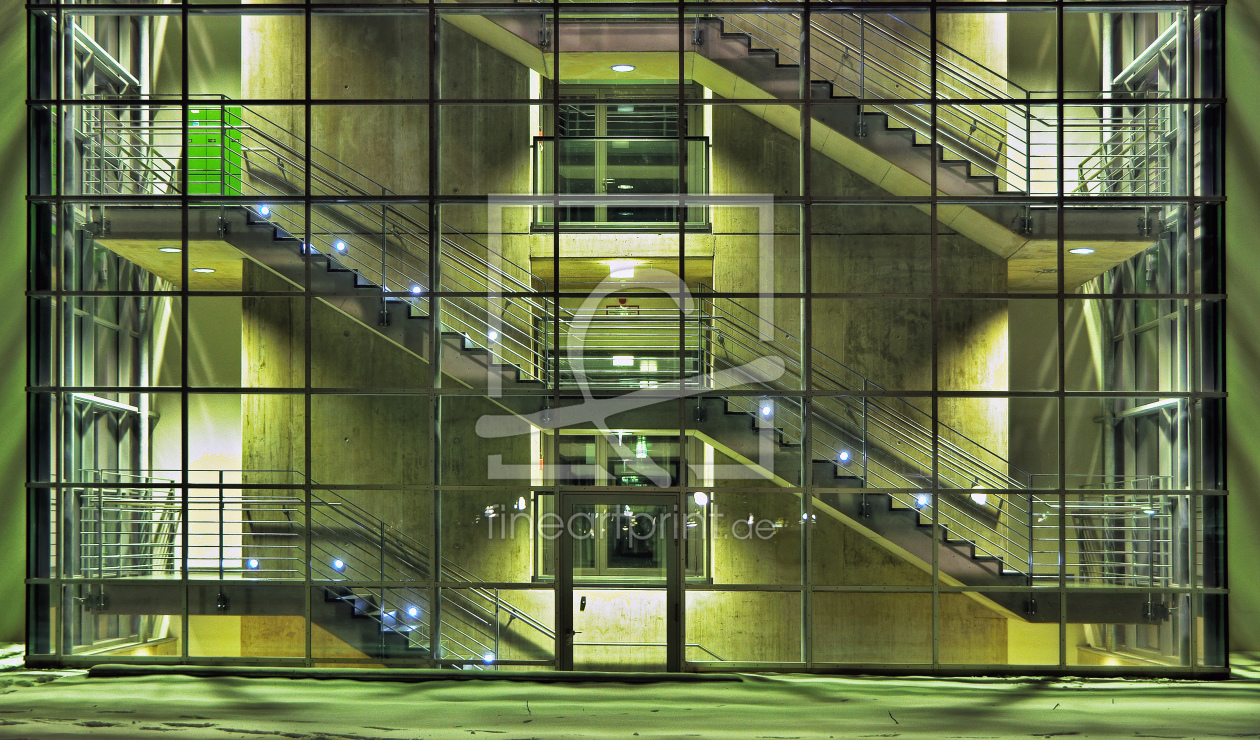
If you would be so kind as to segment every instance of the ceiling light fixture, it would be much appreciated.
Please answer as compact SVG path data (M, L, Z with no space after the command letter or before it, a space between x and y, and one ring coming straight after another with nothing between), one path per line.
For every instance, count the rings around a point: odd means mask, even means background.
M178 253L182 251L181 248L175 247L161 247L158 251L165 253Z
M191 270L196 273L208 274L215 273L215 269L203 267L198 267Z
M1079 255L1089 255L1095 253L1095 249L1088 247L1079 247L1077 248L1073 248L1068 250L1070 254Z
M613 71L622 73L634 71L636 66L628 64L616 64L611 66L611 68Z

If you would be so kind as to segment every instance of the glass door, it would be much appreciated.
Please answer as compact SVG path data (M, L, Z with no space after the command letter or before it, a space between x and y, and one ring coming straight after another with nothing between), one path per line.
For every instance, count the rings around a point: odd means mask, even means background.
M627 493L560 493L559 508L563 523L560 538L557 587L557 610L558 656L561 669L603 671L678 671L682 665L681 592L678 539L686 522L678 522L678 494Z

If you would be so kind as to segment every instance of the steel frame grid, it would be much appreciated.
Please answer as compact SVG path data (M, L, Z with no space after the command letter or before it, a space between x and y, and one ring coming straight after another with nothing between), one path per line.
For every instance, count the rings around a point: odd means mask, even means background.
M357 9L361 6L313 6L308 3L304 5L259 6L252 6L249 12L272 12L282 14L286 14L296 8L301 8L306 17L306 24L307 46L306 53L307 69L310 70L310 34L312 11ZM311 300L314 296L310 292L310 276L308 263L307 280L307 289L298 295L306 296L306 311L308 319L306 323L306 337L307 353L306 358L307 372L306 376L307 382L305 390L306 404L308 409L307 420L308 428L310 423L310 398L319 392L310 387L310 363L311 325L309 320ZM191 14L222 12L239 12L235 9L240 6L191 6L187 4L183 4L176 10L185 20L182 31L185 38L184 49L180 52L187 60L187 42L188 26L186 19ZM944 668L939 661L939 593L948 592L934 579L933 592L933 660L931 667L935 670L940 670ZM937 10L951 9L966 10L970 11L981 10L1006 11L1012 9L1010 5L995 6L991 8L986 5L979 5L967 3L928 2L920 5L915 3L915 7L924 7L930 9L933 13L933 25L935 25L935 14ZM1059 59L1062 60L1062 47L1063 41L1062 30L1063 16L1065 9L1079 7L1078 3L1059 2L1057 3L1038 3L1032 6L1041 9L1051 7L1055 8L1060 28L1059 41ZM430 46L431 63L429 68L432 82L436 83L437 71L437 65L431 62L436 58L435 45L437 41L437 17L432 12L429 16L432 32L432 42ZM187 394L194 389L188 385L180 389L183 400L181 414L184 420L182 436L182 445L185 451L185 459L187 459L188 435L187 417L188 413L187 402ZM67 9L72 10L77 10L81 7L99 9L101 6L82 6L66 4L32 4L28 6L34 13L47 8L56 8L55 12L59 13ZM938 263L937 238L939 231L939 222L933 217L932 250L933 278L934 284L938 276ZM952 397L957 394L941 394L937 383L938 373L933 371L933 388L925 397L931 398L934 409L932 416L934 425L939 417L936 408L936 400L943 395ZM800 102L805 113L802 117L802 135L808 143L810 119L807 112L812 103L809 99L803 96ZM813 295L807 287L800 296L803 300L803 320L807 322L811 320L812 312L809 307L812 299L819 296ZM303 102L307 121L307 130L310 130L311 103L312 105L310 75L306 75L306 98ZM1198 202L1220 202L1223 198L1219 196L1197 197L1193 195L1186 199L1171 199L1182 204L1188 202L1192 207ZM1192 11L1196 7L1218 5L1214 3L1189 4L1181 3L1145 3L1144 5L1164 7L1168 6L1180 8L1188 8ZM1057 139L1057 145L1060 151L1058 159L1059 175L1059 183L1063 182L1062 170L1063 166L1062 151L1063 147L1062 124L1062 117L1060 116L1060 130ZM553 229L553 265L558 271L559 243L559 226ZM808 4L800 4L799 8L807 15L813 9L820 9L824 8L831 10L848 6ZM1058 258L1060 263L1060 288L1057 298L1062 308L1063 302L1072 294L1065 294L1062 288L1062 271L1063 253L1060 247ZM440 372L434 374L434 392L429 394L432 403L436 408L440 387ZM445 202L458 202L451 199L429 195L428 200L431 209L437 213L437 206ZM438 435L434 434L430 436L432 446L434 450L433 460L440 461L441 449ZM1059 356L1059 361L1062 366L1064 355L1063 350L1063 340L1064 334L1062 330L1063 312L1061 307L1059 314L1060 329L1059 336L1060 349ZM802 202L808 204L812 202L809 195L810 189L807 176L802 184ZM672 8L676 6L680 8L694 7L699 8L707 8L711 6L690 6L684 3L663 3L659 5L653 3L650 7L655 8L663 6ZM1224 298L1221 294L1201 295L1192 293L1188 296L1180 294L1167 296L1189 298L1192 302L1195 297L1212 298ZM187 214L187 209L196 199L185 194L180 199L183 213ZM436 157L430 157L431 176L430 183L437 182L437 166ZM305 206L308 219L312 203L319 199L311 197L297 199ZM441 101L430 98L423 101L406 101L410 103L422 102L434 106L459 101ZM933 197L928 199L934 213L938 203L945 203L949 202L947 198ZM934 367L938 359L937 344L938 334L933 331L933 341L934 345L932 359ZM434 465L433 469L435 494L440 481L436 479L441 469L441 465ZM805 341L804 362L808 363L812 354L808 349L810 342L807 335ZM951 297L938 292L935 285L932 293L934 306L940 298ZM187 304L185 300L182 310L181 323L187 329ZM1059 446L1061 452L1064 448L1064 427L1060 424L1059 433ZM592 7L607 9L625 8L625 4L610 4ZM1073 395L1060 389L1057 396L1060 400L1061 407L1066 398ZM308 630L307 637L306 664L312 660L310 652L310 635ZM553 17L560 17L561 3L553 2ZM1111 7L1105 3L1089 3L1086 7L1092 10L1102 7ZM309 452L311 434L307 433L307 458L308 474L311 458ZM1218 398L1224 394L1215 394L1195 393L1191 396ZM435 429L441 429L440 412L435 409ZM436 116L430 116L431 133L436 134ZM683 12L679 12L680 32L685 29L685 20ZM54 196L51 200L55 203L70 202L69 198ZM116 6L107 12L120 12L134 6ZM1049 101L1055 104L1061 109L1068 101L1064 99ZM309 510L311 483L306 483L307 506ZM803 173L808 173L808 161L809 157L805 157L801 169ZM183 268L185 277L184 286L187 286L187 259L185 255ZM1062 89L1063 68L1060 63L1058 71L1060 82L1059 89ZM68 292L53 290L48 295L57 296L68 295ZM182 227L187 242L187 219L185 214ZM187 89L187 63L182 74L184 78L184 89ZM804 259L808 261L812 256L812 252L807 249L803 251ZM1053 200L1062 205L1070 201L1061 196ZM138 5L133 7L138 10L149 10L154 6ZM809 390L807 385L806 396L827 394ZM555 396L558 403L564 395L557 387ZM434 134L430 139L430 148L434 147L438 137ZM935 108L940 104L933 99L929 102L933 107L933 117L935 117ZM680 418L680 430L686 430L686 419ZM187 298L190 291L185 287L180 293L181 297ZM558 302L559 297L566 297L557 290L552 297ZM1185 102L1204 102L1203 98L1189 98ZM1060 503L1065 501L1066 491L1059 491ZM933 459L933 468L939 460L939 456L934 450ZM307 190L309 193L310 169L306 168L306 177L308 184ZM934 554L933 563L933 572L937 571L939 567ZM1133 297L1148 298L1164 297L1138 294ZM940 527L934 511L933 528ZM389 12L389 9L377 7L372 10L379 12ZM185 369L188 361L186 350L182 359ZM933 434L933 446L936 447L939 434ZM935 90L935 81L936 65L933 64L933 87ZM185 109L190 104L188 100L184 100L179 102ZM431 263L435 272L438 268L439 261L435 260ZM553 53L558 68L558 60L559 51L555 49ZM934 124L932 129L934 145L936 136L937 128ZM1059 214L1060 227L1062 226L1063 212L1060 207ZM1048 397L1044 394L1031 393L1030 397ZM306 143L309 162L310 142L308 136ZM842 296L854 295L858 296L873 295L872 294L836 294ZM1063 367L1060 367L1059 379L1065 378ZM502 5L495 5L483 9L501 9ZM187 131L187 116L185 116L183 125L186 135ZM1062 453L1059 458L1061 469L1065 461ZM809 210L805 208L804 218L809 219ZM1001 294L997 294L992 297L1016 297ZM1011 393L992 397L1013 397ZM1116 7L1130 8L1132 4L1124 4ZM430 7L436 8L440 4L434 3L428 3ZM806 491L812 486L812 481L807 481ZM801 644L808 646L810 642L805 638ZM936 173L933 167L932 178L934 185ZM809 274L808 269L805 273L805 280L809 281ZM978 297L974 295L963 294L959 297ZM472 9L482 9L482 6L468 6ZM1223 101L1210 99L1209 103L1218 103ZM1065 589L1061 574L1060 588ZM939 312L934 308L933 315L939 317ZM1061 653L1066 650L1065 645L1061 643ZM434 358L440 358L440 353L434 352ZM680 49L679 56L681 61L684 52ZM556 324L557 346L559 329ZM786 6L794 8L799 4L790 4ZM958 104L970 103L974 101L966 100ZM1060 480L1064 479L1062 468L1060 474ZM802 150L808 151L808 146L803 145ZM230 389L217 389L229 393ZM437 89L435 85L431 85L430 90ZM431 192L435 192L438 188L430 188ZM187 621L187 609L183 618ZM808 621L808 609L804 618ZM1137 396L1149 395L1151 394L1133 394ZM1040 294L1036 297L1051 297ZM1108 393L1107 396L1115 396L1115 393ZM185 548L185 559L187 559L187 548ZM759 5L754 9L764 9ZM680 484L680 494L684 492ZM808 542L808 538L803 538L803 542ZM436 598L433 603L441 603ZM812 659L807 660L812 667ZM1072 103L1080 102L1073 98ZM557 284L559 280L553 281L553 285ZM808 242L808 236L802 237ZM812 501L812 497L808 497L807 501ZM806 553L810 552L806 544ZM1062 659L1060 668L1064 668ZM938 319L934 319L933 324L937 323ZM806 630L803 637L809 634ZM989 101L977 100L981 103ZM187 176L185 167L185 182ZM409 392L404 389L399 392ZM309 534L307 548L309 549ZM309 600L307 607L309 615ZM57 156L61 155L60 148ZM478 103L485 103L479 99ZM1062 234L1062 227L1058 233ZM185 371L184 378L188 378ZM308 582L309 580L309 566L308 568ZM188 192L185 186L184 193ZM932 36L937 36L933 31ZM935 186L931 192L935 192ZM455 293L449 295L461 295ZM1193 366L1197 368L1197 362ZM168 387L162 390L170 390ZM1061 412L1060 418L1064 418ZM934 478L937 477L934 470ZM185 507L187 499L185 495ZM436 582L433 587L437 588ZM187 572L185 568L185 579ZM1179 100L1174 102L1183 102Z

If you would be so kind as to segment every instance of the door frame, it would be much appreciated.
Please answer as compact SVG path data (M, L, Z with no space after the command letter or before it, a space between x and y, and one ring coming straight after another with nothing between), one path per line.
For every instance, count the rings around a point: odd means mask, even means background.
M556 668L567 672L574 669L573 653L575 636L573 615L574 587L573 538L569 527L572 506L584 504L635 503L670 507L674 536L667 536L666 569L666 671L680 673L683 669L685 640L683 618L683 573L680 542L683 532L678 523L680 514L685 517L684 493L677 491L647 491L637 488L627 488L617 491L595 492L558 492L556 510L563 519L556 551L555 606Z

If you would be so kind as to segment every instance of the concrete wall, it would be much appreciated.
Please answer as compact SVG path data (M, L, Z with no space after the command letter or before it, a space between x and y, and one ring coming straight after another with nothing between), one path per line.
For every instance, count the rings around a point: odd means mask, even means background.
M0 350L9 361L0 366L0 453L0 539L9 554L0 568L0 591L9 595L12 607L0 611L0 641L22 641L24 633L25 610L20 607L26 563L23 544L25 527L26 431L25 395L26 369L25 355L26 303L21 286L25 285L26 213L26 179L18 175L26 171L26 111L20 103L26 96L26 26L23 5L17 0L5 0L0 6L0 16L6 20L0 24L0 98L7 102L0 111L0 165L9 176L0 180L0 229L5 235L5 259L0 261L0 280L7 288L0 299L0 313L6 318L0 325Z
M1260 58L1260 1L1237 0L1226 7L1225 39L1229 105L1225 156L1228 198L1226 229L1229 303L1226 345L1228 388L1228 454L1230 499L1228 541L1231 649L1260 651L1260 537L1255 536L1260 530L1260 439L1253 431L1260 427L1260 260L1254 259L1260 233L1260 211L1252 206L1260 199L1260 116L1245 102L1260 97L1260 81L1254 73L1256 60Z
M310 474L313 481L331 485L422 485L430 482L432 466L427 424L414 422L430 416L428 396L319 395L311 400ZM322 338L310 357L312 380L325 387L371 387L421 390L428 384L424 361L319 301L311 306L311 336ZM304 387L305 333L301 299L243 298L241 359L244 385L251 387ZM251 474L253 482L301 483L307 469L305 408L301 395L257 394L243 398L243 468L249 471L297 471L297 476ZM428 539L427 514L423 496L386 492L375 496L341 492L381 518L394 523L407 535ZM251 262L245 262L244 290L284 290L287 284Z
M815 209L811 263L813 292L864 292L874 285L926 292L931 291L930 219L911 208L857 206ZM815 347L862 376L888 389L927 390L932 389L933 318L928 300L861 300L815 299L813 305ZM712 146L713 193L787 194L798 191L797 140L736 106L713 106ZM939 389L967 391L1007 389L1007 318L1006 301L942 301L937 327ZM747 268L758 257L758 226L750 209L714 209L714 232L721 235L714 251L714 288L719 291L757 291L757 273ZM941 226L939 240L940 289L955 292L1005 292L1007 263L990 251ZM941 399L940 420L1004 458L1007 444L1007 401L987 399ZM792 209L776 209L775 232L789 232L775 238L776 288L799 291L800 243ZM814 188L837 197L878 197L886 194L823 156L812 157ZM776 307L775 323L786 332L799 336L799 307L786 300ZM748 309L756 307L753 300L741 299Z

